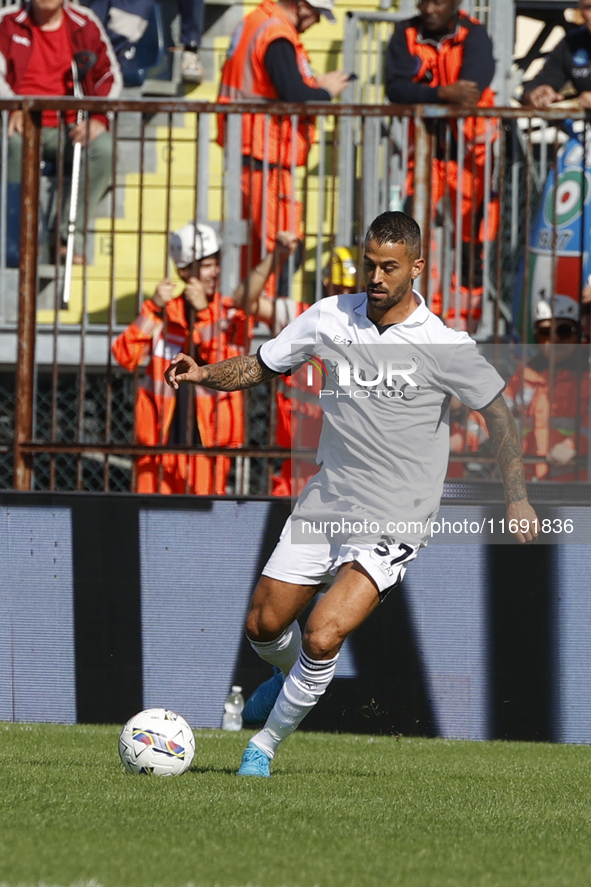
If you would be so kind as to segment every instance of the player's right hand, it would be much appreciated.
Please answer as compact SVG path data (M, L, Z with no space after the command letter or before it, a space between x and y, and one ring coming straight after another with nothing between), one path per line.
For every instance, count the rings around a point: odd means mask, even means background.
M179 389L179 382L186 382L198 384L203 380L206 375L205 369L199 366L193 358L183 353L179 353L172 361L168 368L164 371L164 377L167 384L174 389Z

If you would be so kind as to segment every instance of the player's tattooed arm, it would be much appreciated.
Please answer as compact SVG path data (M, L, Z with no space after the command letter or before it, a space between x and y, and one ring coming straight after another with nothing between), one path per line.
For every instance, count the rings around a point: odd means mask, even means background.
M265 367L256 355L241 356L233 358L211 365L199 366L194 359L180 352L172 361L165 373L165 379L170 387L177 389L180 382L187 382L201 385L216 390L229 391L251 388L270 380L279 374Z
M482 410L489 432L492 448L498 462L503 479L509 521L517 521L518 530L515 534L519 541L524 543L535 541L538 535L539 524L536 513L528 502L520 438L514 419L501 394L488 407Z
M492 447L500 468L504 483L507 503L515 502L527 497L527 493L522 459L521 444L518 431L513 417L502 396L500 394L482 413L486 421Z

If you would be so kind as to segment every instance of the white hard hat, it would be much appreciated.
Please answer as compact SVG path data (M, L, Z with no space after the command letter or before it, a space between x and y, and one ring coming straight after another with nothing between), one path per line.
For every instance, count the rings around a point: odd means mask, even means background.
M335 0L307 0L308 4L313 8L318 10L323 15L332 23L336 23L335 17L332 11L335 5Z
M177 267L182 268L190 265L196 260L200 260L216 254L220 249L221 243L214 229L207 225L190 222L171 234L169 238L169 254Z
M580 308L579 303L569 296L561 295L556 295L553 300L554 304L554 315L556 319L567 319L578 322L580 315ZM539 300L535 308L534 323L552 319L552 304L545 300Z

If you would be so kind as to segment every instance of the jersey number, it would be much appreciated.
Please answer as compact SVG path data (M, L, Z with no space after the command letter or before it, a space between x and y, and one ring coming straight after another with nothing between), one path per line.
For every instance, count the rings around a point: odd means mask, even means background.
M390 547L396 545L395 538L383 535L373 552L382 557L387 557L390 553ZM404 543L399 543L397 547L403 553L389 561L390 566L400 563L409 557L413 553L414 549L410 546Z

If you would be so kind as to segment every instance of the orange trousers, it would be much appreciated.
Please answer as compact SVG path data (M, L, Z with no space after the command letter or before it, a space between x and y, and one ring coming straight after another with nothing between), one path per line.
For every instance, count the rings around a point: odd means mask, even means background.
M262 247L264 242L266 253L274 251L278 231L288 231L297 233L302 238L302 204L295 199L293 182L291 171L282 167L269 169L267 173L245 166L242 171L241 181L243 218L249 221L249 242L242 249L242 279L262 260ZM264 293L273 299L277 293L278 278L281 268L275 268L266 283Z
M201 455L167 454L161 456L143 456L137 460L137 493L218 495L225 495L227 480L231 466L231 459L224 456L212 457ZM162 472L159 484L160 471Z

